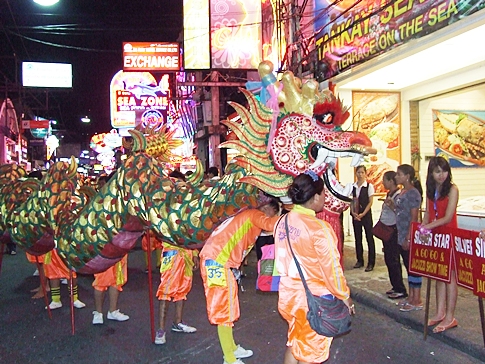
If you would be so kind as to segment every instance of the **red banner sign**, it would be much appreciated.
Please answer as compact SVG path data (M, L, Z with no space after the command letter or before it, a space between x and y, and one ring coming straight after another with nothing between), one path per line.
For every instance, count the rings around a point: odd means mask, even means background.
M420 231L418 223L412 223L412 230L413 238L410 245L410 272L416 274L445 282L450 282L451 274L456 274L457 284L467 289L473 290L474 294L485 298L485 236L481 236L479 232L470 230L447 228L437 228L430 232L426 232Z
M485 298L485 236L479 236L478 232L473 239L474 244L473 249L474 257L473 262L473 279L474 283L473 290L474 294L480 297Z
M416 274L446 282L450 282L451 277L452 239L451 233L443 229L436 229L426 234L421 232L418 228L419 223L412 223L412 237L410 247L410 272Z
M478 232L460 229L451 229L454 236L454 245L455 263L458 285L468 289L473 290L474 285L473 272L473 267L475 259L473 248L473 242L478 235Z

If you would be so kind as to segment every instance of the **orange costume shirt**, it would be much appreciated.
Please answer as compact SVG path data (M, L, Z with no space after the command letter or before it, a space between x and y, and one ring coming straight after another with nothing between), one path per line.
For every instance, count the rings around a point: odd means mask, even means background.
M347 285L340 262L340 255L338 249L338 240L332 228L328 223L317 218L314 211L296 204L288 214L288 223L291 245L303 271L310 290L314 295L321 296L330 294L341 300L350 298L350 291ZM291 347L293 356L300 361L318 363L328 360L332 339L318 334L312 330L306 318L308 307L304 288L286 237L285 217L276 225L274 233L275 241L275 262L280 276L278 308L280 313L289 325L287 346Z
M114 287L120 292L123 290L122 287L127 281L127 259L128 255L125 255L122 259L112 266L103 272L94 274L95 279L92 285L96 290L101 291L106 291L110 287Z
M261 211L257 209L248 209L241 212L223 222L220 226L216 228L206 242L200 253L201 261L201 275L203 280L207 304L208 317L211 324L233 326L233 324L240 316L238 297L238 286L230 268L238 268L247 254L254 245L257 238L263 230L271 231L279 217L268 217Z
M160 270L161 275L160 280L160 284L157 291L157 298L160 300L171 300L176 301L185 300L192 287L194 262L193 261L193 257L198 255L198 251L196 250L182 248L167 243L163 243L163 249Z

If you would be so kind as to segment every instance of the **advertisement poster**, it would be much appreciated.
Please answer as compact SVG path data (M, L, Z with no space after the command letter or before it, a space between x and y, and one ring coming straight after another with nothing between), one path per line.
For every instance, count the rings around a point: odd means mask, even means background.
M412 237L410 247L410 259L409 272L448 283L451 281L451 267L453 236L449 230L434 229L432 232L425 234L418 229L419 223L412 223Z
M133 128L141 123L151 126L161 125L167 122L167 111L169 107L170 91L169 74L157 75L157 78L149 72L127 72L119 71L113 78L110 85L110 95L111 125L115 128Z
M447 110L432 110L433 116L434 140L435 151L436 155L445 157L449 162L452 167L474 167L485 166L485 111Z
M351 1L315 0L315 15L314 30L316 34L316 50L319 72L323 79L331 78L354 66L365 62L383 53L399 46L411 40L423 37L447 26L460 21L485 7L485 1L455 0L388 1L374 0Z
M365 158L365 163L367 170L367 181L373 184L377 194L384 194L386 191L382 183L382 175L387 171L395 171L400 163L401 152L399 135L400 133L400 93L374 92L353 91L352 95L353 125L355 131L359 131L365 133L372 141L373 147L377 149L377 154Z

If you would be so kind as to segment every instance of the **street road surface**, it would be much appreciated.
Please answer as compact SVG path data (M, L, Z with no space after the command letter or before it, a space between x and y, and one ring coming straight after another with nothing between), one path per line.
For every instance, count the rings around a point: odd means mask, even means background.
M25 255L21 252L15 256L4 256L2 270L0 274L0 363L105 364L158 363L219 364L223 362L216 329L208 323L202 284L199 273L195 272L193 289L188 298L183 320L199 329L193 334L167 333L167 343L162 346L151 344L149 298L147 276L145 272L143 252L136 250L128 255L129 273L128 282L120 296L119 309L131 317L126 323L106 320L107 300L105 304L105 324L93 326L91 322L94 305L91 276L79 276L80 299L87 304L86 308L75 311L75 335L71 334L69 303L66 286L61 286L62 308L52 311L53 319L48 318L43 300L32 300L30 290L37 286L39 278L31 276L36 267L26 261ZM356 302L357 314L353 321L353 330L349 335L334 340L328 364L374 364L451 363L469 364L482 362L431 337L424 341L422 333L410 329L379 313ZM247 364L278 364L283 362L287 326L277 312L277 294L256 292L254 288L255 276L255 254L251 253L247 271L248 277L244 279L245 292L240 293L242 317L235 325L234 334L237 343L254 351L254 357L243 360ZM154 268L153 289L157 289L159 277ZM155 315L158 316L158 302L154 299ZM173 316L173 306L170 306L168 322Z

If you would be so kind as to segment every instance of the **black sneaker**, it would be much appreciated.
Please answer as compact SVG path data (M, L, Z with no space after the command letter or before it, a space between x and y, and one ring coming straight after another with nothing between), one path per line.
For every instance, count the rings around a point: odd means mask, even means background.
M356 264L352 267L355 269L362 268L364 266L363 262L356 262Z

